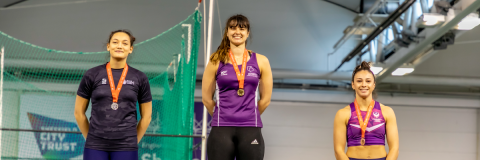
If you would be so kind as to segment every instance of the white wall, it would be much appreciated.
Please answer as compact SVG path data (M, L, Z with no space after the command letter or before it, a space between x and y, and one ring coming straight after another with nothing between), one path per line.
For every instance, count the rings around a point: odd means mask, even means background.
M449 160L453 159L464 160L476 160L476 143L477 109L461 108L452 108L401 106L391 106L396 113L400 138L400 154L398 160L424 160L428 159L443 160ZM335 159L333 148L333 121L336 111L341 108L345 107L349 103L341 104L289 102L273 102L262 116L264 124L263 133L266 145L266 149L265 160L290 160L294 159L309 160L330 160Z

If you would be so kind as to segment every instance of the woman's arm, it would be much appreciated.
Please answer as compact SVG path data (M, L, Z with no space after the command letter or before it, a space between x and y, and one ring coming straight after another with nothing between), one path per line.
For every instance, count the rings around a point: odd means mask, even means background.
M216 74L218 67L218 61L216 65L211 62L209 63L208 63L205 69L202 80L202 101L204 105L207 109L210 115L213 116L214 105L215 106L216 104L214 100L213 102L213 95L215 92L216 85L215 87L216 79Z
M263 113L269 105L271 101L272 92L273 84L273 78L271 68L269 61L265 56L258 54L257 55L257 61L259 65L260 71L261 74L259 87L260 91L260 99L258 102L258 106L260 114L264 114Z
M76 97L74 113L75 118L77 122L78 126L84 137L86 139L88 134L89 128L89 123L85 113L88 107L89 100L77 95Z
M386 123L386 136L388 144L389 150L386 160L397 160L397 159L399 152L399 137L397 125L396 118L395 114L392 108L387 106L382 106L382 112L383 112Z
M343 108L338 111L335 117L334 122L334 134L333 132L334 140L334 146L335 156L337 160L349 160L349 159L345 152L346 138L347 131L346 128L347 121L350 115L349 111L351 111L347 108Z
M141 118L137 126L137 143L139 143L144 135L151 121L152 107L152 103L151 101L149 102L143 103L139 106Z

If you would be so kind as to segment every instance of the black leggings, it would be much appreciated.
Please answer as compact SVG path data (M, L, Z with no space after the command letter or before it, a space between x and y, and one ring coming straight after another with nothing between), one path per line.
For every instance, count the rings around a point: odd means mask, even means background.
M255 127L212 127L210 134L207 141L207 150L208 160L263 160L264 156L265 145L261 131L261 128Z

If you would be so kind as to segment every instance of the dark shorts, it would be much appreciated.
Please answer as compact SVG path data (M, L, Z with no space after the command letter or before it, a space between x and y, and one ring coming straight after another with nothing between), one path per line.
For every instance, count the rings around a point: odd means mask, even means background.
M208 160L263 160L264 156L265 146L263 137L261 132L261 128L257 127L212 127L210 134L207 140L207 152Z
M86 160L138 160L138 151L103 151L86 148L84 148L84 152L83 159Z
M382 158L374 159L359 159L353 158L349 158L349 160L386 160L386 157Z

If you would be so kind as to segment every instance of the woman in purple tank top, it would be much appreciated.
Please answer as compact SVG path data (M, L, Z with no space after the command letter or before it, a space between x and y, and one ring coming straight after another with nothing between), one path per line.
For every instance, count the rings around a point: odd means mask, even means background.
M205 69L202 81L202 100L209 113L213 117L211 123L212 129L207 141L207 154L209 160L263 160L264 154L265 146L261 130L263 126L260 115L264 112L270 102L273 84L272 73L268 59L264 56L253 52L246 49L247 39L250 32L250 25L247 17L240 15L236 15L229 18L227 21L222 41L216 52L210 57L210 61Z
M370 69L370 64L364 61L361 65L357 66L354 71L352 77L352 87L356 93L356 97L354 102L338 111L335 117L334 124L334 145L335 155L337 160L396 160L399 152L399 139L396 118L393 109L373 100L372 93L375 88L375 77L373 73ZM389 148L388 154L385 148L385 135L387 140ZM347 151L345 154L345 145L347 145Z

